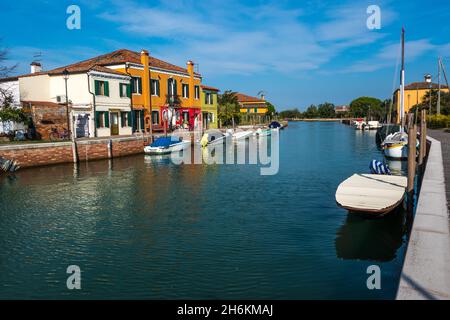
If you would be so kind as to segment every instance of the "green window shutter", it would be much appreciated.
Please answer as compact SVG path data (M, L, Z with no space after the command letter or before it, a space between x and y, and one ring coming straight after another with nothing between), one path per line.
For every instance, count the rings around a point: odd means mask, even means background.
M132 122L133 124L132 119L132 112L130 112L132 111L128 112L128 126L131 127L132 127Z
M136 93L142 94L142 78L139 77L138 80L138 92Z
M123 92L122 94L123 90L122 92L123 88L123 84L121 82L119 85L119 96L122 97L123 97Z
M104 119L105 127L108 128L110 127L109 122L109 112L104 112Z
M254 113L257 113L258 112L257 109L258 108L254 108Z
M156 80L156 87L157 91L156 95L159 96L160 96L160 84L159 80Z
M95 95L99 95L100 90L99 89L99 82L100 81L96 80L94 82L95 91Z
M128 83L126 86L126 91L128 99L129 98L131 98L131 87Z
M125 127L124 122L124 112L120 112L120 123L121 121L120 125L123 129L124 125Z
M137 88L135 88L135 79L133 76L131 80L130 79L130 84L131 92L136 93L137 93L137 89L136 91Z
M138 111L133 111L131 112L131 116L130 118L132 122L132 125L131 125L133 129L133 131L134 133L137 129L136 116L136 112Z
M96 128L99 128L100 126L100 117L102 116L101 112L97 111L95 113L95 118Z
M141 129L144 130L144 111L142 110L140 112L141 114L140 115Z
M104 94L105 96L109 96L109 83L110 82L106 81L104 83Z

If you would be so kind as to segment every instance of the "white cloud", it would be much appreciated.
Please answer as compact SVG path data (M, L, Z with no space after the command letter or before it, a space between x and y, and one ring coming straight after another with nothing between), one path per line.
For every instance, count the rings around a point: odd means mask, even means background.
M156 38L161 40L157 46L149 48L151 52L179 64L184 64L188 58L200 63L203 72L210 74L219 72L223 74L239 74L272 72L293 73L317 69L348 49L372 43L383 37L383 33L371 32L366 28L366 8L360 5L329 8L324 14L323 22L316 22L302 10L286 8L276 2L249 7L234 1L195 2L191 1L163 1L153 7L134 3L116 1L115 6L98 16L103 19L117 24L119 29L129 35L141 37L149 41ZM394 15L385 10L387 16Z

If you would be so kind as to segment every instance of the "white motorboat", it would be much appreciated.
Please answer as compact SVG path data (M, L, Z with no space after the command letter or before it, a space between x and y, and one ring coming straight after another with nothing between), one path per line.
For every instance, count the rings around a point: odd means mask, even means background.
M382 127L382 126L379 121L368 121L366 127L363 129L368 130L376 130Z
M223 133L219 131L215 130L214 132L205 132L200 141L200 143L203 148L208 146L220 144L225 142L227 138L231 137L232 135L228 132Z
M242 131L234 132L232 135L233 141L242 141L249 137L253 135L254 132L251 130L245 130L247 131Z
M266 129L258 128L254 133L255 136L261 137L266 136L270 136L271 134L271 130L280 130L278 129Z
M163 137L159 138L150 145L144 147L144 153L151 155L158 155L169 154L173 152L179 152L186 149L191 146L191 141L184 141L177 137Z

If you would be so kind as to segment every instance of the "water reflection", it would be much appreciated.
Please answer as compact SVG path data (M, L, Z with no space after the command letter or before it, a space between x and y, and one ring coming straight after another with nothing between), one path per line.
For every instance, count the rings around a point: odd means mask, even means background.
M391 261L397 257L397 252L403 244L408 230L408 226L410 219L407 219L407 214L401 207L395 211L382 218L370 219L354 214L348 214L345 222L338 231L335 241L336 251L337 257L346 260L359 260L383 262Z

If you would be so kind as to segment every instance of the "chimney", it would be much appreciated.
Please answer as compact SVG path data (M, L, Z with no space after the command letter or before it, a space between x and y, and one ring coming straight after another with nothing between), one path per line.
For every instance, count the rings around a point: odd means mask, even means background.
M31 69L31 72L32 74L37 73L42 71L42 67L40 63L38 62L33 61L30 65Z
M149 53L148 51L143 49L140 54L141 56L141 63L144 67L144 71L142 79L142 95L144 99L144 109L146 110L147 114L151 114L151 101L150 80L149 58Z

